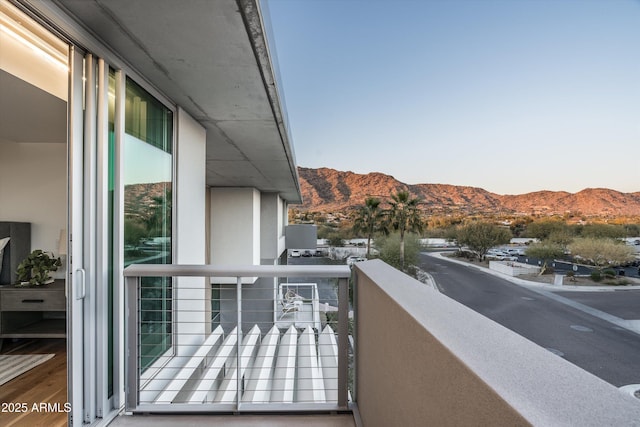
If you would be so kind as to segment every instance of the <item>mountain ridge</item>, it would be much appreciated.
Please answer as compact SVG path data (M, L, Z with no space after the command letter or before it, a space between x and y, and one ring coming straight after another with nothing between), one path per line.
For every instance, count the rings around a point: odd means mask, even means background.
M363 204L366 197L371 196L387 199L391 193L401 190L408 190L411 194L420 198L425 209L432 212L450 213L455 212L468 213L559 214L571 213L588 216L633 216L640 215L640 192L627 193L605 188L586 188L576 193L561 191L542 190L528 193L500 195L477 187L446 184L406 184L389 175L378 172L363 174L326 168L312 168L298 167L303 203L297 208L309 211L338 211L352 209Z

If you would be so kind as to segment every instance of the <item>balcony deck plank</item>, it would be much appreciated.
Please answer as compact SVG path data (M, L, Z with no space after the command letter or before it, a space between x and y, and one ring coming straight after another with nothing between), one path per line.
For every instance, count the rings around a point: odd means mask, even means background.
M292 403L294 399L295 363L297 354L297 332L292 325L284 335L281 340L276 361L273 384L270 400L276 403Z
M206 399L214 397L217 387L218 377L221 371L222 371L227 360L235 355L237 336L235 327L225 339L223 343L216 353L211 364L204 373L203 378L199 384L197 389L190 398L190 403L203 403Z
M245 393L243 397L243 402L260 403L268 403L270 396L270 386L272 379L274 361L280 335L278 329L274 326L268 333L261 342L256 360L253 367L248 376L248 382Z
M172 403L187 382L193 375L197 368L201 366L207 355L213 350L217 350L219 343L222 341L223 331L219 325L214 332L209 336L203 344L189 360L167 387L156 399L154 403Z

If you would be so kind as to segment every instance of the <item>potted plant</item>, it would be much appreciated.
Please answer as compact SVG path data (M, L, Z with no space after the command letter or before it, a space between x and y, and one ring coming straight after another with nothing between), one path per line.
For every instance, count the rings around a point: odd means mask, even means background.
M26 286L30 285L39 286L48 284L54 281L49 272L56 271L61 264L61 258L53 258L53 254L45 252L39 249L35 249L17 266L17 276L18 284L15 286Z

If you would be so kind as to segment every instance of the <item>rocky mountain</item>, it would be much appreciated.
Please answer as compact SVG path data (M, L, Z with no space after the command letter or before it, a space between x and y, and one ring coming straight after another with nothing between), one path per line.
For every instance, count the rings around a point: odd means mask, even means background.
M426 210L435 213L441 212L482 213L563 214L569 212L589 216L640 216L640 192L630 193L622 193L611 189L591 188L575 193L559 191L541 191L518 195L501 195L489 192L481 188L440 184L420 184L412 185L400 182L391 176L380 173L359 174L326 168L313 169L298 167L304 203L293 207L309 211L340 211L350 209L362 204L367 196L375 196L384 199L397 190L409 190L413 195L422 198Z
M170 198L171 182L158 182L156 183L134 184L125 186L124 201L124 211L126 217L137 218L145 218L149 216L158 204L158 200L163 198L168 191Z

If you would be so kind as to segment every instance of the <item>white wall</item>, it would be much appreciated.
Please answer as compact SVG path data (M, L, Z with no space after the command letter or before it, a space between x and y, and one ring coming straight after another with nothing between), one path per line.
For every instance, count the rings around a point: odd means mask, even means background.
M279 215L278 224L278 252L280 256L286 249L286 245L285 230L288 223L288 205L286 201L280 198L279 197L278 217Z
M258 190L251 188L211 188L211 264L223 266L236 265L260 265L261 234L260 230L261 196ZM216 279L216 283L235 283L235 279L230 280L220 280Z
M179 108L178 113L177 143L176 206L176 263L181 264L204 264L206 246L205 231L206 163L206 130L201 126L183 110ZM176 282L177 310L176 321L178 352L185 355L192 353L196 344L202 344L207 327L207 318L210 306L207 302L209 291L205 279L198 277L179 277ZM189 331L182 332L182 328Z
M489 261L489 268L498 272L512 276L516 277L515 276L531 274L536 274L540 272L541 268L537 266L532 266L527 264L515 262L501 261Z
M67 205L66 196L67 181L66 158L66 144L50 143L16 143L2 142L0 146L0 221L14 221L31 222L31 248L58 253L58 247L60 231L66 228Z
M277 193L263 193L261 196L261 255L262 260L275 260L281 255L285 248L284 228L283 219L283 213L284 205L283 201Z
M205 179L206 169L206 130L201 126L183 110L179 108L178 115L177 173L176 181L177 213L177 263L201 264L205 262L205 249L206 245L205 236L205 201L206 183Z

